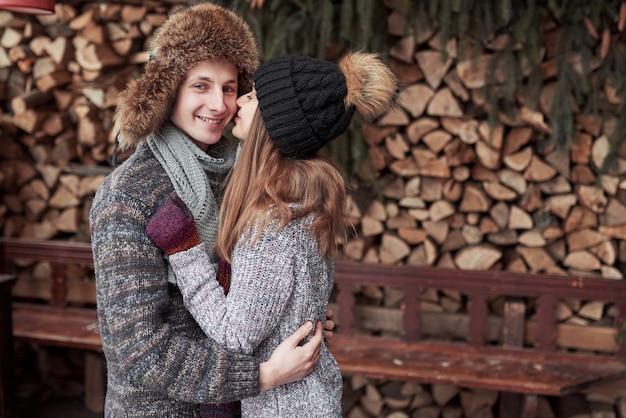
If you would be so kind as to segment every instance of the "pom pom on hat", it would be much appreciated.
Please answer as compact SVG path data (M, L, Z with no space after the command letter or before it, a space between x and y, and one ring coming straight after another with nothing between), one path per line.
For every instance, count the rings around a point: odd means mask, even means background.
M255 74L254 81L261 114L266 128L271 138L283 154L295 158L304 159L313 157L323 146L346 131L356 110L366 119L371 120L382 115L390 107L396 92L396 80L389 68L374 54L369 53L354 52L347 54L336 63L316 59L304 56L287 56L275 58L262 65Z

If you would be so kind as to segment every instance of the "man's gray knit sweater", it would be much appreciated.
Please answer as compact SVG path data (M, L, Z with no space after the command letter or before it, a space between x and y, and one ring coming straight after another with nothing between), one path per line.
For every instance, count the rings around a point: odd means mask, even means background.
M321 257L315 240L309 230L313 215L294 220L279 231L275 222L264 229L255 241L240 239L233 253L230 289L227 297L215 278L216 273L201 244L189 250L170 255L170 259L187 306L207 335L234 352L256 355L262 361L268 360L276 346L306 321L324 320L333 283L334 269L332 259ZM243 417L280 417L335 418L341 416L342 378L338 365L326 345L322 344L320 357L313 372L304 379L266 391L255 397L242 400Z
M167 264L160 249L155 246L145 233L146 221L174 189L161 165L147 146L141 144L131 157L106 178L95 197L90 215L90 223L96 279L99 321L107 367L107 391L105 405L105 418L128 417L195 417L198 404L229 401L259 394L258 360L252 357L227 351L212 341L208 340L184 306L179 290L168 282Z

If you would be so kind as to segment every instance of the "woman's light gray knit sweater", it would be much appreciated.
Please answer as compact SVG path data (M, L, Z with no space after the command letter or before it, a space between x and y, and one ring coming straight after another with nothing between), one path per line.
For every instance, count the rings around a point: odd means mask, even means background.
M107 391L105 403L105 418L140 417L168 418L196 416L198 404L227 401L259 394L258 360L252 357L227 351L212 341L208 340L184 306L179 290L168 282L167 266L161 250L155 246L145 233L146 222L166 197L173 192L173 187L162 167L147 146L140 145L133 155L106 179L96 194L90 215L90 222L97 288L97 299L100 328L107 367Z
M334 268L331 258L322 258L315 241L308 229L312 215L293 221L278 232L273 224L265 229L254 244L240 240L233 253L230 290L227 297L215 278L216 273L201 245L169 257L188 308L207 335L234 352L253 354L261 361L267 360L278 344L293 333L303 322L325 320L328 301L333 285ZM242 413L244 417L341 417L342 378L338 365L326 345L322 344L321 355L313 373L300 381L278 387L242 401Z

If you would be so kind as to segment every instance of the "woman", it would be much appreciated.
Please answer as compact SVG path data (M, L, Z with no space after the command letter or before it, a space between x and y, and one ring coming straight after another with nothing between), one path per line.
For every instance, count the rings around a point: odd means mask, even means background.
M396 90L395 80L389 69L373 54L349 53L336 64L307 57L288 56L270 60L259 68L254 77L255 89L238 99L239 111L235 119L234 135L242 140L242 149L225 192L215 248L217 255L232 263L232 275L229 292L226 296L215 279L216 271L199 239L188 209L176 195L171 196L147 223L147 235L161 248L168 253L187 306L206 334L233 351L267 359L282 339L294 331L301 321L323 321L333 284L333 263L331 257L344 230L345 185L341 174L331 162L317 155L318 150L346 130L356 109L368 119L378 117L390 106ZM339 368L326 346L322 345L320 358L313 372L302 380L278 387L242 401L242 415L246 417L340 417L342 384Z

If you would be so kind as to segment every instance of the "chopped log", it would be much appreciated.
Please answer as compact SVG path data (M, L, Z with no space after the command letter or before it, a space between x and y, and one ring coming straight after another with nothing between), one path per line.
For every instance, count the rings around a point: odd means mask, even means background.
M491 203L487 196L478 188L468 183L464 189L464 190L462 199L458 209L462 212L484 212L489 210Z
M460 391L458 387L450 385L436 384L432 384L432 393L433 399L438 405L443 406L445 405L458 395Z
M456 99L452 94L449 88L445 87L436 92L427 107L427 114L433 116L461 117L463 114L460 106Z
M599 232L613 238L616 238L622 240L626 240L626 224L620 224L622 225L602 226L602 224L599 228Z
M578 202L578 197L574 194L565 194L563 195L550 196L546 201L545 208L555 215L563 219L565 219L570 213L570 211L574 205Z
M516 192L499 183L493 182L483 182L483 187L487 195L491 198L495 200L511 201L517 198L518 196Z
M7 50L19 45L22 41L23 37L23 33L11 27L6 27L0 37L0 46Z
M575 251L569 252L563 261L563 264L567 267L576 268L574 269L585 271L590 271L599 269L601 265L600 261L592 254L587 251L581 250L579 251Z
M454 214L455 210L451 203L445 200L440 200L435 202L430 206L429 211L430 219L436 222L444 219L448 217L453 214Z
M364 240L360 239L356 239L348 242L343 247L343 254L349 258L356 261L360 261L363 257L364 250L365 244Z
M512 230L525 229L532 229L534 226L534 222L531 216L525 211L521 208L513 204L510 209L508 225L508 229Z
M383 222L380 221L367 216L364 216L361 220L361 230L362 236L366 237L379 235L384 231L384 227Z
M143 6L124 5L121 10L121 14L120 14L122 21L130 23L136 23L142 21L146 15L147 11L148 11L147 7Z
M533 134L533 129L526 127L512 128L505 136L503 145L502 150L502 155L507 155L512 154L518 151L528 144L531 139Z
M30 134L34 133L40 129L44 121L48 115L48 112L31 110L27 110L22 113L14 116L14 122L15 126Z
M407 87L400 92L397 99L397 103L401 106L414 118L421 116L429 102L435 93L431 88L422 83L417 83Z
M409 157L402 160L398 160L393 162L389 165L389 169L396 174L402 177L412 177L417 176L420 172L414 158Z
M74 52L71 44L66 37L60 37L55 39L55 40L45 44L44 47L48 55L52 58L55 63L60 64L66 64L69 59L70 55Z
M476 245L482 242L483 238L483 234L477 226L468 224L463 226L461 231L461 235L464 241L469 245Z
M61 212L59 216L55 219L54 224L55 228L59 231L69 233L75 233L78 231L79 225L80 212L78 208L74 207L73 208L69 208Z
M452 135L445 131L441 130L436 130L426 134L421 140L427 145L429 149L435 153L439 153L442 149L443 150L452 138Z
M438 89L443 79L452 65L453 61L452 56L444 57L441 51L423 50L415 54L415 58L422 71L429 86L434 90Z
M379 391L371 384L367 384L365 390L365 395L361 399L361 404L367 412L374 416L379 415L382 411L384 404L382 397Z
M422 137L426 134L436 129L439 125L438 121L433 118L425 117L421 117L412 122L407 126L406 131L407 136L411 144L417 144Z
M52 93L49 91L44 91L37 89L33 89L29 91L16 96L11 99L11 108L15 114L20 114L25 112L30 109L34 110L38 107L51 101L53 97Z
M415 43L414 37L412 36L406 36L401 39L392 46L389 51L389 55L394 58L402 62L410 64L414 63L414 59Z
M50 198L49 203L50 207L54 208L63 209L76 206L80 204L80 200L69 190L65 187L59 186L53 196Z
M516 251L522 258L528 267L530 272L538 273L546 271L551 267L554 266L555 262L545 250L541 248L530 248L522 246L517 246Z
M426 231L422 229L410 228L399 228L397 232L399 237L408 244L415 245L423 243L428 235Z
M388 110L386 114L381 117L377 122L382 126L406 126L409 122L409 118L407 114L403 109L398 106L393 106Z
M615 244L607 239L599 244L595 246L587 249L605 264L605 265L610 266L614 265L617 259L617 250Z
M596 213L603 213L608 203L607 197L605 195L603 190L597 187L593 186L582 185L577 187L576 191L579 202L585 207Z
M396 236L386 233L382 237L380 249L380 259L382 263L393 264L398 262L410 254L410 248L406 243Z
M43 92L48 92L54 88L58 88L64 86L68 84L72 81L72 74L68 71L62 70L57 71L45 74L40 77L36 79L37 88Z
M526 181L523 176L518 172L504 168L497 173L499 181L504 185L515 191L518 195L522 196L526 194L528 190L528 185Z
M466 270L489 270L494 264L497 261L502 257L502 252L493 246L485 244L466 247L460 250L454 258L454 262L459 269Z
M456 70L459 78L465 87L471 90L481 89L485 84L485 79L486 71L491 60L491 56L487 54L483 54L476 59L468 59L457 63Z
M503 161L506 166L515 171L521 172L525 170L529 165L533 157L533 153L531 147L527 147L522 150L518 152L512 154L508 154L503 156Z
M427 160L422 162L418 162L417 167L418 165L419 174L423 176L439 178L450 178L450 169L449 165L445 156L443 157L431 160Z
M386 137L385 141L385 145L387 150L392 157L398 159L402 159L406 157L406 155L410 149L408 144L405 141L403 136L398 133L393 133Z
M546 240L544 236L538 231L534 229L534 230L527 231L521 234L518 238L518 243L526 247L544 247L546 244Z
M123 64L122 58L117 55L110 46L103 44L95 44L91 43L81 48L78 48L76 52L76 60L83 69L97 71L107 68Z
M531 159L530 163L524 172L524 176L526 180L536 182L543 182L549 180L557 174L557 171L552 167L544 162L535 155Z
M600 233L596 231L589 229L583 229L581 230L575 231L569 234L566 239L569 251L574 252L580 250L589 249L609 240L607 236Z
M427 233L431 237L438 243L442 244L445 240L449 231L449 226L447 222L443 221L439 221L427 220L422 223L423 228Z
M461 123L455 131L455 132L464 143L470 145L476 144L479 141L480 137L478 130L478 122L474 120L472 120L465 122Z

